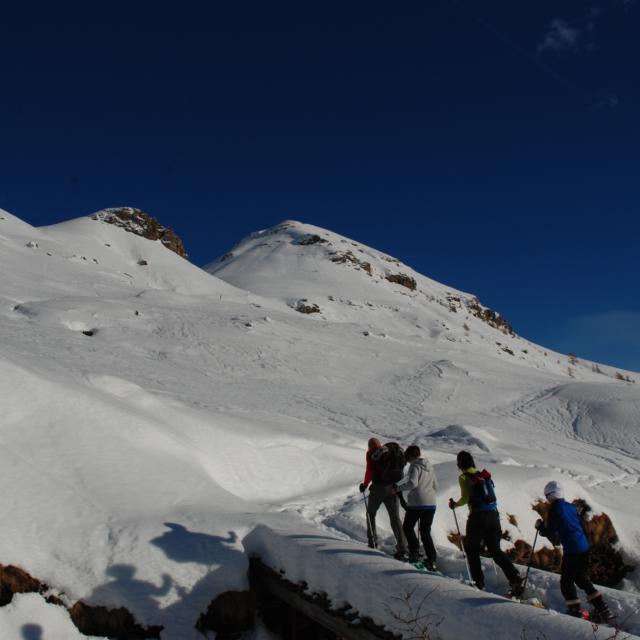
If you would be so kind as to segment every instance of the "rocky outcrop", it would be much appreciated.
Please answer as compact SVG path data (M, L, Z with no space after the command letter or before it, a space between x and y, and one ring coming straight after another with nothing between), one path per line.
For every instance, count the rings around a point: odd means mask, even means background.
M209 605L206 612L201 615L195 625L196 629L204 634L209 630L215 631L217 640L230 640L238 637L243 632L252 629L254 625L255 605L253 594L248 591L227 591L216 597Z
M300 245L305 246L322 243L327 243L328 241L322 238L316 234L311 234L303 238L299 243Z
M176 235L174 231L160 224L158 220L139 209L130 207L121 207L117 208L108 208L91 215L92 219L115 225L127 231L151 240L160 240L164 246L184 258L188 257L181 239Z
M372 267L370 263L365 261L362 261L355 257L351 251L348 250L344 252L331 252L330 254L332 263L341 264L352 264L358 269L362 269L371 276L372 274Z
M493 327L501 331L507 335L514 336L515 334L511 325L498 313L480 304L478 298L474 298L467 302L467 308L472 315Z
M99 606L91 606L79 601L69 611L72 621L82 634L93 636L103 636L120 640L133 640L158 639L163 628L161 625L145 627L137 624L132 614L126 608L109 609Z
M132 614L123 607L116 609L108 609L104 607L88 605L79 600L68 610L72 621L79 630L86 635L106 637L116 640L131 640L159 638L163 627L159 625L146 627L137 624ZM0 564L0 606L4 606L10 603L15 593L38 593L43 595L48 603L65 607L63 600L54 594L50 594L48 585L36 579L23 569L10 565L4 566Z
M391 274L386 275L386 280L390 282L398 284L407 288L413 291L416 289L416 283L415 279L405 274L401 273Z
M314 303L308 304L308 299L303 299L298 301L295 307L296 310L301 313L306 314L320 313L320 309L318 305Z
M43 593L48 590L48 586L34 578L30 574L18 567L11 565L4 566L0 564L0 606L4 606L10 603L15 593Z

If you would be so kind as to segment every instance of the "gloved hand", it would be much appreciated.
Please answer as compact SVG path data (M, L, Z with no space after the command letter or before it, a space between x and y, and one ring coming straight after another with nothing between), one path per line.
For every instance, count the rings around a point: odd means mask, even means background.
M365 492L367 488L367 484L363 483L360 483L359 487L359 491L362 493L364 493Z
M535 524L535 528L538 529L543 525L543 521L542 519L538 519Z
M456 508L456 501L452 498L450 498L449 501L448 505L451 510L452 508L452 510Z

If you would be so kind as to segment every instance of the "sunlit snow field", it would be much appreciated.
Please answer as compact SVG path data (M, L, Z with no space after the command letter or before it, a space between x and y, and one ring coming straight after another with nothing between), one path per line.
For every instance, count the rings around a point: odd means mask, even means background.
M346 542L366 540L364 510L357 486L363 474L365 441L372 435L406 445L417 443L435 465L440 488L434 532L445 574L462 577L465 564L447 536L454 526L446 501L457 494L456 452L466 448L494 474L501 512L516 515L518 527L502 521L513 537L532 541L536 516L530 507L548 480L561 480L568 498L579 497L611 517L627 561L635 565L640 534L640 385L617 379L615 369L567 358L487 325L454 301L473 297L430 280L377 251L308 224L287 223L243 240L224 261L214 261L205 272L157 243L88 217L38 230L0 210L0 465L3 490L0 495L0 563L18 565L59 592L69 604L83 598L94 604L128 607L142 624L164 624L163 640L197 637L194 621L218 592L247 588L248 541L256 541L255 526L327 533ZM27 623L41 626L45 638L83 638L58 609L31 593L0 610L0 631L12 639ZM563 607L556 576L533 571L532 593L560 611ZM621 614L633 613L640 576L636 571L612 599ZM414 291L384 279L385 273L406 273L418 283ZM502 594L506 584L486 565L489 589ZM302 299L321 308L319 313L303 314L294 309ZM299 244L315 233L327 242ZM348 250L357 260L331 261ZM385 514L379 515L379 527L390 536ZM640 635L640 621L628 627Z

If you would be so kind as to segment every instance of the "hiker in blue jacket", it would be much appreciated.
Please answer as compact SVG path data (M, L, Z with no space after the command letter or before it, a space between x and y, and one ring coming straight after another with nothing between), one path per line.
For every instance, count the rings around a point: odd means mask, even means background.
M561 590L566 602L568 614L578 617L582 617L581 602L577 595L576 585L586 592L589 602L594 606L593 621L606 622L614 618L601 594L594 586L588 577L589 555L590 545L575 505L565 501L563 489L557 481L550 481L544 488L545 497L551 504L546 524L541 518L535 525L541 535L546 537L555 545L561 544L563 548L563 555L561 569Z

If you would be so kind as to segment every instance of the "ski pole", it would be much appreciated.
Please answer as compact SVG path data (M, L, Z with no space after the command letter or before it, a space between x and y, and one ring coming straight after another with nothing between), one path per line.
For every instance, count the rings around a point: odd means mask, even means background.
M527 565L527 569L523 583L522 594L521 599L524 594L526 588L532 562L534 554L534 551L538 537L539 533L539 529L536 529L536 533L534 539L531 549Z
M368 535L369 540L373 543L373 548L377 548L377 544L374 538L374 534L373 529L371 525L370 515L368 509L368 502L366 496L366 494L363 490L363 499L365 507L366 519L367 523Z
M462 541L462 537L457 518L455 507L452 509L453 513L455 522L458 535L460 549L463 555L465 562L470 584L474 585L476 581L472 580L470 568L467 556L464 550L464 546Z

